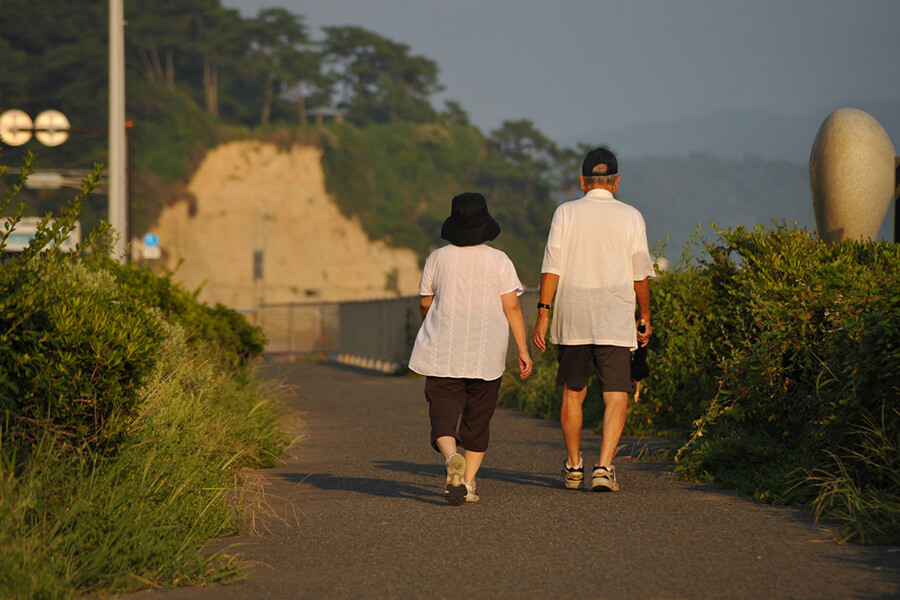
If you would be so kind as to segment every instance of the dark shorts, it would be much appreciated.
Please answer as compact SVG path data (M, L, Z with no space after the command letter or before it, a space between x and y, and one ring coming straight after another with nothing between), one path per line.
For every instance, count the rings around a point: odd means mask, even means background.
M440 437L447 436L455 437L457 443L467 450L478 452L486 451L489 440L489 424L496 406L501 378L491 381L471 379L434 377L428 376L425 385L425 395L429 405L429 415L431 422L431 444L437 450L436 440Z
M587 374L588 364L592 361L600 383L604 392L633 392L633 386L631 376L631 352L629 348L614 346L601 346L593 345L569 346L559 345L558 350L558 359L559 365L556 384L560 385L565 384L570 390L577 391L584 389L587 383Z

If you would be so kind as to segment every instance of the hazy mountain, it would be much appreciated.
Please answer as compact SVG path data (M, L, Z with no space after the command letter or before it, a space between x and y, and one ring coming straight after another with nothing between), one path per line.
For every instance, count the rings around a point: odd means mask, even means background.
M617 197L641 210L647 224L648 241L652 245L666 236L670 238L665 254L673 261L678 258L684 245L698 225L702 224L701 234L710 237L713 233L710 222L721 228L741 225L751 228L759 225L772 226L772 218L812 229L815 225L809 190L808 175L805 168L786 161L773 161L751 156L740 160L722 160L709 154L697 153L686 157L641 157L629 159L625 165L621 165L622 179Z
M661 156L684 156L698 152L707 153L723 159L739 159L747 155L758 155L767 159L785 160L799 164L808 164L810 150L817 131L823 120L836 109L847 106L864 110L877 119L887 131L896 148L900 148L900 102L859 102L820 108L805 116L790 116L761 111L741 110L720 112L701 117L674 121L641 124L618 128L614 127L600 128L579 138L608 144L624 158L648 155Z

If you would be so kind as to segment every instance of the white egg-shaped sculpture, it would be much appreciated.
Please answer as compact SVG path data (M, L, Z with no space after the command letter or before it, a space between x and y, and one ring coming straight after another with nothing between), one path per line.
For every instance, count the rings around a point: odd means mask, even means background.
M809 166L811 191L817 229L820 237L828 243L837 243L846 239L876 239L893 197L895 189L895 150L888 134L877 120L866 112L851 108L842 108L830 114L820 126L812 147Z

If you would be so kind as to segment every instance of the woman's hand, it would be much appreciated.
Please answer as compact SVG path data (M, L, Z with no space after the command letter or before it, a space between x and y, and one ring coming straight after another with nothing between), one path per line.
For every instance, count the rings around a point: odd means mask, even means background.
M528 378L532 372L533 366L533 362L531 358L529 353L527 352L520 352L518 357L519 363L520 373L520 377L523 381Z

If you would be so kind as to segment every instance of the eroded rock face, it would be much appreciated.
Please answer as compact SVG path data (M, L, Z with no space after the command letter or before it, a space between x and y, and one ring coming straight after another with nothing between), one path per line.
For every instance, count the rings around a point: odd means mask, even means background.
M383 242L369 240L358 220L345 218L325 189L319 149L294 145L289 151L257 140L227 143L209 152L188 185L192 200L165 208L153 230L158 233L165 266L175 270L174 278L191 290L203 286L198 299L210 303L220 302L235 308L252 308L258 301L281 302L304 300L342 300L416 294L421 271L414 251L389 247ZM254 250L264 249L264 280L254 282Z
M812 147L810 161L810 181L813 205L818 233L827 242L836 243L846 239L875 239L893 198L895 187L895 151L889 136L877 120L865 112L851 108L844 108L831 113L821 125Z

